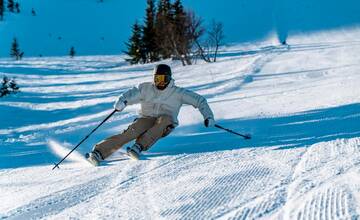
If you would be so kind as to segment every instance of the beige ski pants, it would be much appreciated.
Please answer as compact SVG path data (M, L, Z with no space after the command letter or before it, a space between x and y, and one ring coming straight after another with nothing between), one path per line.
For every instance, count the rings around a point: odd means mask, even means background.
M125 144L131 141L136 139L136 143L140 144L142 146L142 150L145 151L149 149L156 141L163 137L167 135L172 131L174 127L172 117L163 115L165 116L153 117L144 117L136 119L126 130L119 134L109 137L95 145L94 150L98 150L102 155L104 159L108 157L123 146Z

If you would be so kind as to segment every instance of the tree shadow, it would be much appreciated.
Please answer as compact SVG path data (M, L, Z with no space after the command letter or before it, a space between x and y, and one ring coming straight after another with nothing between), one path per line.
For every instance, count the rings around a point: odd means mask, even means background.
M243 138L216 128L206 128L201 124L196 124L188 126L181 126L175 129L173 133L157 142L148 152L145 152L145 158L150 159L156 157L163 156L212 152L234 150L244 148L269 147L276 149L286 149L300 147L306 147L319 142L329 141L341 138L347 138L360 137L360 103L355 103L336 107L302 112L290 115L277 117L244 119L240 118L236 119L222 120L216 121L222 126L243 134L248 133L252 134L252 139L248 140L244 140ZM24 167L29 166L48 165L58 161L60 159L55 155L42 143L23 144L16 142L18 144L6 143L2 143L0 149L0 169ZM124 130L127 124L131 123L132 119L128 117L120 123L117 119L104 125L101 131L90 137L78 150L80 152L86 152L92 148L93 144L106 137L112 135L114 132L113 126L123 125ZM72 145L76 143L89 132L90 127L84 127L71 132L66 133L66 140L70 140ZM63 140L64 134L60 132L57 136L51 132L51 136L56 139Z
M351 138L360 136L360 103L341 106L317 110L302 112L293 115L268 118L240 119L226 120L218 121L219 124L225 127L241 133L252 133L252 140L245 140L240 137L215 128L208 129L198 125L186 126L177 128L170 136L159 141L149 152L159 153L155 156L199 153L259 147L275 147L275 149L286 149L300 147L305 147L320 142L329 141L341 138Z
M90 61L84 61L85 64L79 63L72 64L77 67L81 67L81 69L77 68L71 68L72 66L67 63L67 60L64 60L62 64L61 63L53 65L51 68L45 67L34 68L33 64L29 63L11 63L11 66L3 65L0 62L0 71L6 74L10 74L25 75L33 74L40 75L44 77L49 76L57 76L66 77L70 75L74 75L81 76L82 73L87 76L91 75L91 74L95 76L99 74L110 73L136 73L151 72L153 67L151 65L143 66L131 66L129 67L125 65L116 65L101 67L93 66L89 66L85 65ZM137 74L136 77L142 77ZM50 64L46 66L51 66ZM121 70L118 69L121 68Z

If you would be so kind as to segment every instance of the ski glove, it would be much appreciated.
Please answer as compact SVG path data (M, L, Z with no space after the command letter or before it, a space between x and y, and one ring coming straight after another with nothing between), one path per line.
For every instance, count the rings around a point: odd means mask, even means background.
M126 103L126 101L117 100L114 105L114 109L118 111L122 111L126 106L127 101Z
M215 122L213 118L208 118L204 120L204 123L206 127L214 127L215 126Z

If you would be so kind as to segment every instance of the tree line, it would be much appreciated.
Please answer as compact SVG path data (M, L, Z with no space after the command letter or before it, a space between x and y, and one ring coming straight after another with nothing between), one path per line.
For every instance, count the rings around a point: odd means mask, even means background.
M149 63L164 59L172 58L181 61L183 65L191 65L194 59L198 57L202 58L205 62L215 62L219 47L224 38L222 23L213 20L208 31L203 25L203 20L192 11L185 10L180 0L175 0L173 4L170 0L159 0L156 6L156 0L147 0L144 23L143 25L136 21L132 28L132 34L128 42L126 42L127 50L125 53L129 56L126 60L132 64L145 63ZM204 41L203 37L207 32L207 37Z
M207 62L215 62L218 54L218 50L224 38L222 23L213 20L206 29L203 24L203 19L198 16L192 11L184 9L181 0L174 0L173 4L170 0L147 0L147 5L145 15L144 24L140 24L137 20L132 27L132 35L127 43L126 41L127 51L123 51L130 56L126 60L132 64L145 63L150 63L169 58L181 61L183 65L191 65L196 59L200 58ZM20 50L18 40L14 37L11 47L10 56L18 60L22 59L24 52ZM9 12L14 8L19 5L12 0L7 0ZM70 57L74 57L76 54L75 48L72 46L69 53ZM3 8L5 0L0 0L0 9ZM36 17L36 12L32 8L32 15Z
M23 58L24 54L24 52L20 50L20 47L17 38L13 38L13 39L10 50L10 57L12 57L16 60L21 60ZM75 47L73 46L72 45L69 51L69 56L73 59L76 54ZM39 56L42 57L41 53Z
M7 3L5 8L5 0L0 0L0 21L4 19L4 14L7 7L7 10L12 13L20 13L20 5L19 3L14 1L15 0L7 0Z

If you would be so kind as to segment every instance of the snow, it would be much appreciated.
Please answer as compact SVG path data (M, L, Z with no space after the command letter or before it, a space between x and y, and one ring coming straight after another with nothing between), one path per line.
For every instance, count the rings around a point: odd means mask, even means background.
M54 140L50 139L48 141L48 145L54 154L55 154L61 157L62 158L66 157L67 160L75 162L84 163L84 165L87 161L83 155L77 151L73 151L70 155L68 155L70 146L66 147Z
M241 44L223 47L218 63L207 64L199 61L195 65L183 67L176 61L164 61L172 66L176 83L205 96L214 112L217 123L240 133L251 133L254 139L248 140L215 128L204 128L201 114L190 106L183 106L179 116L180 126L169 136L161 140L139 161L128 160L120 151L110 158L101 167L91 167L81 156L105 137L121 132L137 116L138 104L116 114L80 146L78 150L57 169L52 171L53 164L57 162L111 112L114 99L124 91L142 82L151 80L153 64L131 66L126 64L121 56L86 56L73 59L62 57L27 58L21 61L0 60L0 73L16 78L20 86L21 93L0 99L0 217L6 219L245 219L358 219L360 211L360 128L360 84L359 29L352 29L296 35L289 39L290 47L273 45L274 37L255 44Z

